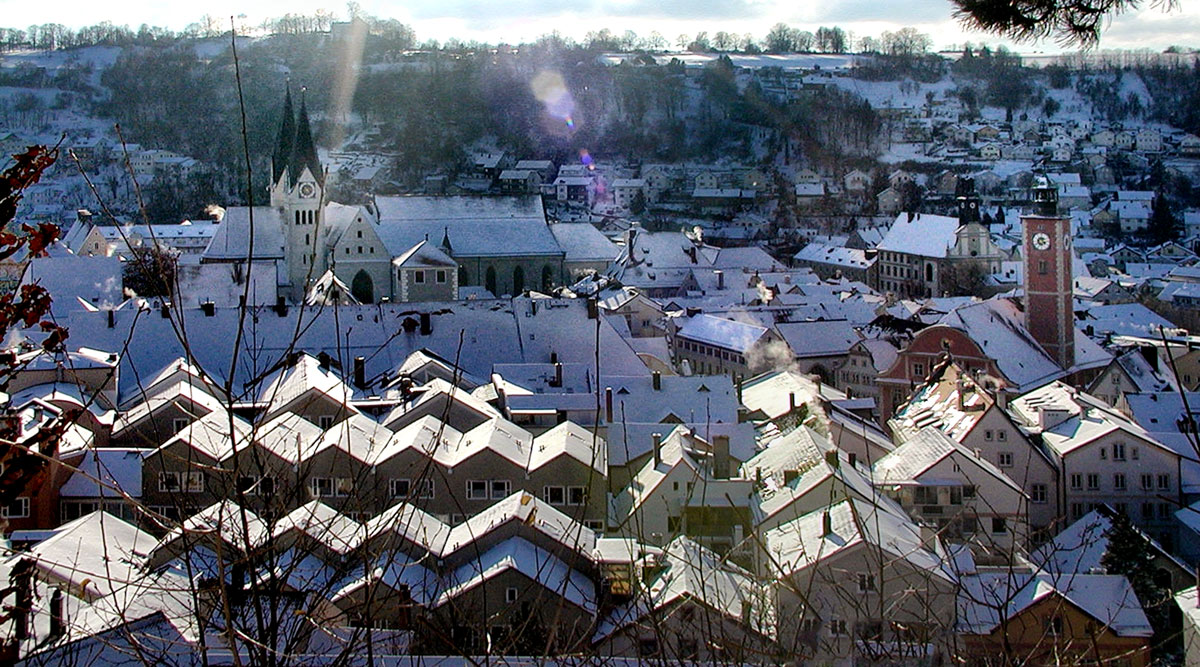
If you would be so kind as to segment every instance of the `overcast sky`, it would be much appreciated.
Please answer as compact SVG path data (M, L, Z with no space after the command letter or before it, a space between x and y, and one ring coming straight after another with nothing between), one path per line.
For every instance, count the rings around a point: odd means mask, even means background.
M554 30L580 39L589 31L607 27L617 33L630 29L643 36L657 30L673 45L678 35L721 31L751 34L761 39L774 23L784 22L806 30L837 25L859 37L911 25L932 36L936 48L965 42L997 44L1001 41L990 35L965 31L954 21L949 0L403 0L359 0L366 13L412 24L419 38L477 40L491 43L528 41ZM180 29L207 13L227 19L230 15L246 14L251 25L290 12L311 12L321 7L343 17L346 13L345 3L314 0L212 0L194 5L166 0L120 0L111 4L87 0L48 0L44 2L3 1L0 25L18 27L54 21L76 27L106 20L135 27L143 23ZM1179 0L1177 9L1168 13L1153 6L1113 19L1101 40L1101 48L1146 49L1160 50L1172 44L1200 47L1200 0ZM1062 50L1055 43L1017 45L1021 52Z

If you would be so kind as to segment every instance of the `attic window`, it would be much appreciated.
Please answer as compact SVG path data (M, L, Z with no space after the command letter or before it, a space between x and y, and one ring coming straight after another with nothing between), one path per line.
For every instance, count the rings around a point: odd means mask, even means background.
M710 392L710 389L706 386L702 384L697 390L699 392Z

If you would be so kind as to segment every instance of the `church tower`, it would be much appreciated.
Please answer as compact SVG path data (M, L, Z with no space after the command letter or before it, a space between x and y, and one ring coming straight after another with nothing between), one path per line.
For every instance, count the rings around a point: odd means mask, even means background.
M1074 338L1075 332L1073 308L1071 230L1069 218L1058 213L1057 188L1042 175L1035 180L1033 189L1034 209L1032 214L1023 216L1023 259L1026 327L1052 358L1065 370L1072 368L1075 362Z
M285 97L283 115L278 140L272 156L270 200L272 207L278 209L283 228L287 274L293 299L302 299L309 281L318 279L325 271L324 258L319 249L319 236L324 199L324 174L313 142L305 98L302 94L298 118L293 118L293 107L289 89Z

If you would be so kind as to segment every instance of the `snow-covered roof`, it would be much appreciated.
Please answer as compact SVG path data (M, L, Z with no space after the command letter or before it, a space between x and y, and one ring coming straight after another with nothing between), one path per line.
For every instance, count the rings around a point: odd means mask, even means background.
M915 214L910 221L907 213L900 213L886 235L876 248L879 250L935 258L945 257L949 249L955 245L959 221L956 217L922 214Z
M559 246L565 253L565 260L571 262L612 262L622 251L590 223L559 223L551 224L549 228Z
M689 319L677 332L677 336L705 343L745 354L768 333L768 328L705 314L699 314Z
M1174 450L1162 444L1148 431L1099 399L1086 393L1078 391L1062 382L1055 382L1025 394L1010 402L1010 411L1019 416L1030 429L1039 430L1043 441L1063 457L1109 433L1120 431L1177 455ZM1053 421L1047 422L1048 428L1041 427L1043 411L1061 416Z
M796 358L834 356L845 355L853 345L861 339L854 323L846 320L827 320L825 321L811 321L779 323L775 327Z
M600 641L629 625L682 599L704 605L730 618L748 623L750 629L765 637L775 637L775 616L768 592L749 573L685 537L678 537L663 549L662 569L656 578L650 581L645 594L636 596L635 600L615 609L599 623L592 641ZM749 618L744 617L749 610Z
M445 251L426 240L422 240L412 247L392 260L393 267L402 268L457 267L457 263Z
M436 608L452 602L456 598L506 571L516 571L542 586L554 595L565 599L588 613L595 613L597 609L596 586L591 580L549 552L519 537L513 537L489 549L447 575L445 584L431 606ZM552 599L542 601L543 605L555 605Z
M282 210L267 206L257 206L253 208L253 252L250 252L251 208L238 206L227 208L221 222L204 252L203 258L212 261L224 261L243 260L250 256L254 259L283 259L285 246L283 231L285 222L282 217Z
M792 257L795 262L805 262L834 265L854 269L865 269L871 264L866 258L866 250L813 243L809 243Z
M995 402L993 396L954 362L932 372L930 381L916 390L907 402L895 413L890 421L893 432L909 437L925 427L935 427L956 441L961 442Z
M64 498L140 498L142 490L142 459L150 450L131 448L87 448L82 459L73 466L76 470L59 490L59 495Z
M376 231L393 256L401 254L424 239L439 239L448 234L455 258L535 255L562 256L562 251L548 227L540 196L489 197L469 196L439 197L413 196L384 196L375 199L379 210L379 223Z
M1006 622L1023 623L1020 614L1037 603L1055 596L1081 611L1106 629L1121 637L1151 637L1154 632L1132 587L1124 576L1099 574L1054 574L1046 572L1024 572L1005 570L998 572L982 572L961 578L962 588L958 595L958 627L960 631L975 634L989 634Z
M1092 510L1065 528L1051 540L1031 553L1029 559L1035 566L1055 574L1084 574L1104 571L1102 560L1109 547L1109 533L1113 525L1107 510ZM1174 561L1181 571L1190 571L1189 567L1178 561L1161 547L1157 542L1135 527L1141 536L1157 555Z
M50 578L68 584L72 591L89 600L109 594L139 578L141 568L147 555L158 542L154 536L125 521L104 511L96 511L61 526L53 531L53 535L32 547L26 552L14 555L12 559L33 558L37 568Z
M986 474L992 476L1018 493L1023 493L1019 485L983 457L967 449L938 429L926 426L877 462L873 468L874 483L881 485L919 485L925 483L922 478L929 469L946 458L954 456L957 466L969 462ZM948 480L944 479L931 480L935 484L946 484ZM964 478L969 479L970 472L964 470Z
M920 528L909 519L859 499L851 498L834 504L825 509L812 512L768 531L765 537L766 549L772 556L772 563L780 570L779 575L786 577L833 557L846 550L865 544L881 550L892 558L903 559L913 567L949 582L955 582L955 577L942 556L933 550L938 547L923 538ZM826 514L831 531L824 532Z

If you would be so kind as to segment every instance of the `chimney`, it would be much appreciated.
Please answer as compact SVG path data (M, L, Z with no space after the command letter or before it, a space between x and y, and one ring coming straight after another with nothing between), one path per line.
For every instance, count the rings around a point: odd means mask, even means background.
M662 463L662 433L653 433L652 436L653 454L654 464L656 467Z
M723 270L717 270L714 272L717 278L717 282L718 290L723 290L726 288L725 281L725 275Z
M613 391L611 387L605 387L604 393L605 403L605 419L606 423L611 425L613 421Z
M213 317L215 314L215 304L211 301L206 301L200 304L200 306L202 311L206 317Z
M735 385L736 395L737 401L740 406L743 401L743 379L738 379Z
M563 365L560 363L554 363L554 377L550 384L551 387L556 387L561 388L563 385Z
M752 614L752 601L747 599L741 600L741 620L743 624L749 625Z
M796 396L794 392L788 393L789 413L794 412L796 408Z
M17 641L21 641L29 637L29 617L33 607L33 585L34 561L28 558L21 558L10 573L9 578L12 587L15 591L16 599L10 613L13 625L13 635Z
M550 356L550 362L551 364L555 364L559 362L558 356L557 352L553 351L551 351Z
M48 641L52 642L65 634L65 622L63 596L61 589L56 588L51 596L50 605L50 620Z
M111 329L115 327L115 311L111 309L106 309L107 319L107 328Z
M730 464L730 439L728 435L718 435L713 437L713 476L717 479L729 479L731 475Z
M422 312L419 317L420 321L420 335L425 336L429 336L432 332L431 317L428 312Z
M1143 356L1155 372L1159 372L1159 355L1157 346L1151 345L1146 345L1139 348Z
M356 387L360 389L366 389L365 372L365 358L362 356L356 356L353 361L353 380Z
M827 537L833 535L832 518L829 512L825 511L822 515L822 537Z
M635 248L635 244L637 239L638 227L637 223L632 223L625 233L625 240L627 251L628 263L633 264L637 262Z
M825 456L825 460L828 465L834 468L838 468L840 464L837 449L826 451Z
M89 223L92 221L93 215L88 209L81 209L83 208L77 210L77 221L83 223Z
M280 295L277 298L274 310L279 317L285 317L288 312L287 304L284 296Z
M597 301L594 297L587 299L587 316L589 320L594 320L598 318L598 305Z
M160 312L161 318L166 319L170 318L170 303L166 301L163 301L160 307Z
M662 387L661 380L661 371L652 371L652 386L655 391L661 391Z

